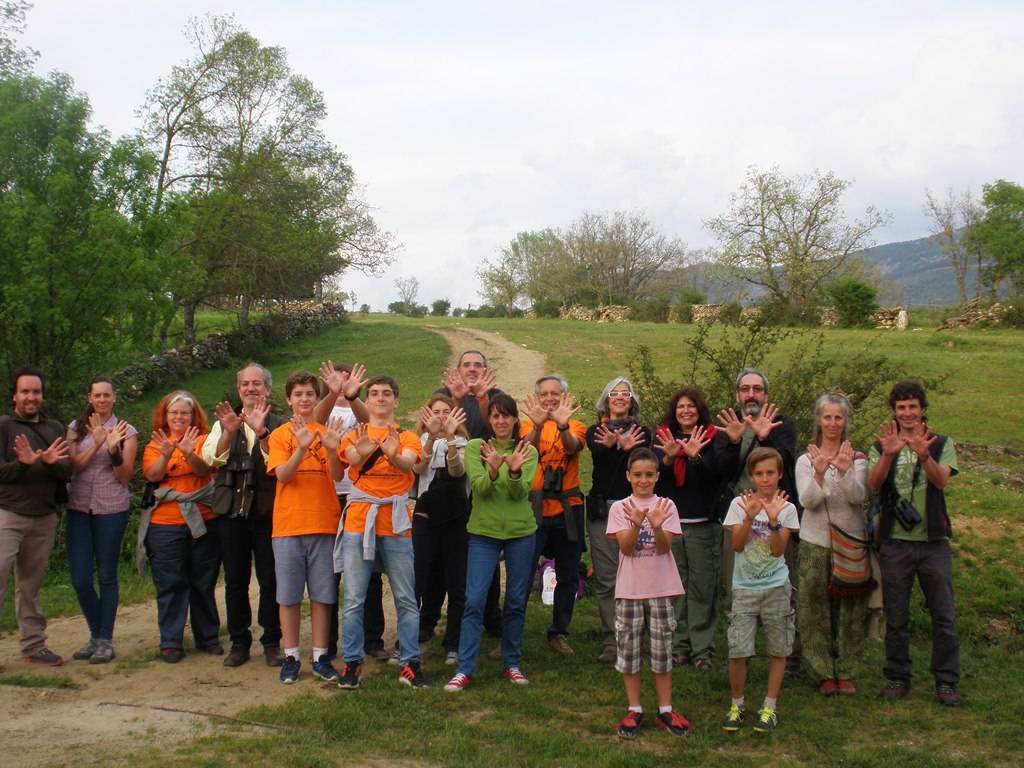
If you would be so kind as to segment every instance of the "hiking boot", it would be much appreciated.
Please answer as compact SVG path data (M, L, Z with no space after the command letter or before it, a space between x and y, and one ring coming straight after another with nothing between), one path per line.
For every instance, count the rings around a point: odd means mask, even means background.
M518 667L511 667L504 670L503 673L504 677L514 684L525 685L529 683L529 681Z
M76 660L89 660L96 650L99 642L96 638L90 638L87 644L73 653L72 657Z
M712 663L710 658L704 657L700 657L694 661L694 668L699 671L711 671L713 667Z
M448 651L445 657L444 663L449 666L453 666L458 664L458 651Z
M617 734L621 739L631 740L635 738L637 734L643 718L643 713L629 710L617 727Z
M568 645L567 640L565 635L558 634L549 639L548 644L555 653L563 657L570 657L574 656L574 650Z
M298 682L301 665L300 661L294 657L289 655L283 661L279 675L279 682L286 684L290 684Z
M910 681L902 679L890 679L879 693L881 699L889 701L896 701L905 697L910 689Z
M237 645L232 645L223 662L224 667L239 667L250 659L250 651L248 647Z
M402 667L399 677L399 682L413 688L424 688L430 686L421 669L420 661L411 661Z
M730 708L725 719L723 720L722 725L723 730L727 732L735 732L739 730L745 719L745 710L736 704L731 704Z
M753 727L754 731L760 733L770 733L777 727L777 715L774 707L764 706L758 711L758 718Z
M360 685L361 672L362 664L355 662L346 662L342 672L337 682L339 688L351 690L358 689Z
M198 650L211 655L224 655L224 649L220 642L214 642L198 648Z
M597 657L597 662L604 664L614 664L617 657L617 652L615 648L605 648Z
M339 673L332 665L327 655L321 655L317 661L313 663L312 670L314 675L324 681L329 682L336 682L340 677Z
M22 656L22 662L37 664L52 667L61 666L64 660L58 655L44 647L33 654Z
M837 681L833 679L824 679L819 685L819 694L823 696L829 697L837 695L839 691Z
M689 735L693 731L693 727L685 718L673 710L667 713L659 713L656 717L656 722L660 727L673 735L681 737Z
M856 689L851 680L838 680L837 683L838 692L840 695L851 696L856 694Z
M89 659L89 663L93 665L109 663L116 656L111 641L98 641L97 646L95 651Z
M184 649L179 648L163 648L160 652L163 661L170 664L175 664L180 662L185 655Z
M461 691L470 685L471 681L471 677L462 673L457 673L452 677L444 687L444 691L457 692Z
M936 699L942 705L948 707L960 707L962 703L961 699L954 686L949 684L940 683L936 685Z
M264 647L263 654L264 654L265 662L268 667L278 667L282 666L284 659L284 655L280 647L276 645L272 645Z

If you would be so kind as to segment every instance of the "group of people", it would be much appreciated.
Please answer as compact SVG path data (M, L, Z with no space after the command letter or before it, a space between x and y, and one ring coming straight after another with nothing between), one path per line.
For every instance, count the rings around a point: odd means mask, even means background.
M284 383L288 420L270 412L271 372L254 362L237 373L238 406L217 404L213 426L193 394L174 390L158 403L141 463L146 485L137 543L139 564L148 564L156 590L161 659L181 662L187 621L196 651L225 656L223 665L236 668L250 660L254 629L249 589L253 568L260 588L256 616L264 659L286 684L299 680L301 603L310 599L311 673L344 689L359 688L365 654L397 662L400 682L415 688L428 685L420 661L420 643L432 637L446 599L445 663L456 667L444 690L458 693L472 684L485 631L501 638L489 657L502 662L503 676L514 685L529 683L521 665L526 603L542 556L553 559L556 579L547 643L560 657L575 655L569 641L583 552L588 548L603 636L598 662L614 664L624 679L629 710L616 729L622 738L634 738L642 722L641 667L645 635L659 709L654 721L670 734L687 735L693 727L671 704L672 667L712 668L720 593L725 590L731 703L722 728L734 732L744 724L746 663L761 625L770 659L767 693L752 727L761 733L775 729L782 679L802 662L824 696L853 694L864 641L866 541L873 528L885 614L885 699L901 699L910 691L909 608L914 579L923 587L932 624L932 671L939 703L957 707L960 669L952 589L951 531L942 490L957 469L953 442L926 425L927 396L917 381L898 381L888 398L894 421L883 425L867 454L855 451L848 438L851 405L841 393L826 393L816 403L814 438L798 458L794 424L770 402L768 379L757 369L743 369L736 378L736 405L713 418L701 392L689 386L673 394L654 433L640 422L640 401L630 381L618 376L603 389L591 427L576 419L580 408L559 374L542 376L522 403L500 390L483 354L468 350L421 409L416 433L398 427L399 384L389 376L366 377L364 366L323 364L318 374L297 370ZM138 430L114 415L116 395L110 378L94 378L84 412L66 430L41 412L46 378L35 368L14 372L11 414L0 419L0 606L12 565L16 570L22 660L56 667L64 660L48 648L39 594L55 535L58 504L67 508L67 551L71 576L90 634L73 658L99 665L113 660L118 591L117 568L130 507L128 487L138 450ZM395 654L382 649L381 575L387 576L398 616ZM223 564L229 647L225 655L214 591ZM580 488L579 458L585 448L593 455L593 480L587 495ZM877 519L864 514L871 491L876 492ZM860 586L836 581L840 571Z

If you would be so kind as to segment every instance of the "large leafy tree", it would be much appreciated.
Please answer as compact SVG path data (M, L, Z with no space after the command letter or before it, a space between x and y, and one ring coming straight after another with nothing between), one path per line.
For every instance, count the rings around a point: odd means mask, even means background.
M982 201L984 213L980 220L967 230L963 239L967 247L976 249L985 256L984 280L996 292L1004 280L1009 282L1017 295L1024 295L1024 187L1006 180L999 180L991 184L984 185Z
M729 210L722 215L706 221L705 225L720 241L722 248L717 264L719 275L727 280L739 280L757 287L776 302L793 305L801 311L808 307L821 285L829 278L840 275L850 257L873 244L872 233L888 221L888 214L869 206L861 218L848 221L841 200L853 182L819 171L803 176L785 177L776 166L764 171L750 167L744 184L730 197Z
M52 376L47 397L55 402L118 359L121 344L131 344L131 319L140 307L151 304L151 297L142 286L149 268L142 246L142 220L131 215L145 205L152 160L130 141L113 144L105 132L88 130L89 102L75 91L69 76L54 73L45 79L30 75L10 75L0 80L0 273L0 366L5 374L18 365L38 364Z

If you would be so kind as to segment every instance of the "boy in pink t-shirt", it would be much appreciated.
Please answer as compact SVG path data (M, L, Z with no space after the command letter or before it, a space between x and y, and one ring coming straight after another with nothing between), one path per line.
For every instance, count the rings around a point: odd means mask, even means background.
M658 475L658 462L653 452L645 448L637 448L629 456L626 475L633 492L631 496L612 505L608 515L607 536L616 538L620 549L615 594L615 617L617 650L616 669L623 675L629 710L617 728L617 734L624 739L635 739L644 712L640 703L641 683L642 640L646 629L650 638L650 662L659 705L657 724L673 735L684 736L692 732L691 724L671 707L672 642L675 625L673 599L684 592L670 546L672 538L682 534L677 509L671 500L653 495Z

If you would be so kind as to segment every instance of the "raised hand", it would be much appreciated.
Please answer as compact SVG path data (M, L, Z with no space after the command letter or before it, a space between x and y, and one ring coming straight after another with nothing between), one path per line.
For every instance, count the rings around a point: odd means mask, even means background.
M313 443L317 434L309 428L304 418L298 415L293 415L289 423L289 429L294 436L299 450L305 452Z
M814 470L815 475L818 479L823 478L824 474L832 463L832 458L819 447L811 443L807 448L807 456Z
M883 454L893 456L900 453L903 447L908 445L908 440L900 435L898 426L895 421L882 423L879 432L875 434L881 446Z
M637 527L641 527L646 515L645 511L636 505L632 499L627 499L622 502L623 506L623 511L628 521L633 525Z
M618 430L618 442L620 449L627 452L644 443L645 439L643 428L634 423L626 431Z
M682 449L682 442L675 439L668 428L663 426L658 429L655 434L655 438L660 448L667 458L674 459L678 456Z
M94 442L97 446L102 445L106 437L106 432L103 420L98 414L94 412L90 416L88 420L88 428L92 436Z
M389 460L393 460L398 453L401 446L401 440L399 434L393 425L389 425L385 438L380 443L380 447Z
M700 453L711 441L707 436L707 432L703 426L697 425L691 434L689 438L682 441L682 448L689 459L696 459Z
M248 414L242 413L241 418L257 435L261 435L264 431L267 417L270 412L270 406L265 397L261 395L256 401L251 410Z
M747 520L753 520L764 506L763 502L757 494L752 490L748 489L741 494L738 499L738 506L742 509Z
M359 363L353 363L351 372L347 376L343 385L342 394L349 401L355 400L359 395L366 383L366 367Z
M221 426L222 431L227 434L232 435L236 432L243 421L243 417L235 412L230 403L223 401L215 405L214 414Z
M854 456L851 441L843 441L837 454L832 459L832 464L840 474L845 475L853 465Z
M123 420L119 420L112 429L106 430L105 440L108 451L113 452L118 448L121 442L127 437L129 426L127 422Z
M516 472L520 470L530 456L531 444L525 440L520 440L511 453L505 457L505 463L508 465L510 472Z
M745 419L740 419L737 415L734 409L730 408L721 411L718 417L718 419L730 441L735 444L741 441L747 425Z
M455 407L445 420L442 426L445 436L449 439L453 438L456 434L460 426L464 424L467 418L465 411L459 407Z
M540 403L538 398L534 394L529 394L524 398L523 405L523 410L539 432L544 423L550 416Z
M419 415L425 430L432 437L436 437L440 436L443 424L441 419L427 406L423 406L420 410Z
M358 424L353 431L355 436L352 444L360 457L365 458L371 455L380 445L380 440L370 437L368 432L369 428L367 424Z
M611 448L615 446L621 433L621 429L613 431L609 430L603 423L596 428L594 435L594 439L606 448Z
M330 393L336 398L342 394L345 384L350 375L349 373L335 367L332 361L322 361L319 371L319 378L325 385Z
M158 429L152 433L151 440L156 446L160 454L168 459L173 453L175 449L175 444L162 430Z
M183 436L178 439L176 447L186 459L191 455L195 453L195 447L201 435L199 429L194 425L187 428Z
M37 453L43 463L51 465L70 457L70 448L65 438L61 437L55 440L48 448Z
M496 377L494 373L489 369L484 369L477 381L468 388L477 400L485 400L490 389L494 388Z
M551 417L559 427L563 427L568 424L569 420L582 408L576 404L575 398L568 394L563 392L560 396L558 405L551 413Z
M460 401L469 393L469 387L459 372L457 368L448 367L445 371L442 377L442 383L449 391L453 399Z
M922 422L905 435L907 446L916 453L921 461L926 460L931 445L935 443L937 439L930 430L926 424Z
M15 434L13 445L13 450L20 463L27 465L33 464L38 460L39 456L36 450L32 448L27 438L24 434Z
M782 510L785 506L788 500L788 494L782 490L777 490L771 500L764 502L763 506L770 524L775 525Z
M781 424L781 420L774 420L778 414L778 410L774 403L769 403L764 406L757 417L747 415L744 420L753 430L758 440L763 441L770 435L771 431Z
M326 430L321 437L321 442L328 451L336 451L343 437L342 428L344 419L340 417L332 417L326 426Z
M653 505L647 509L646 516L654 529L661 529L666 521L672 516L673 512L671 504L669 500L665 498L659 497Z
M481 459L488 466L492 480L496 478L499 470L505 459L503 455L494 447L491 441L481 441L480 449Z

